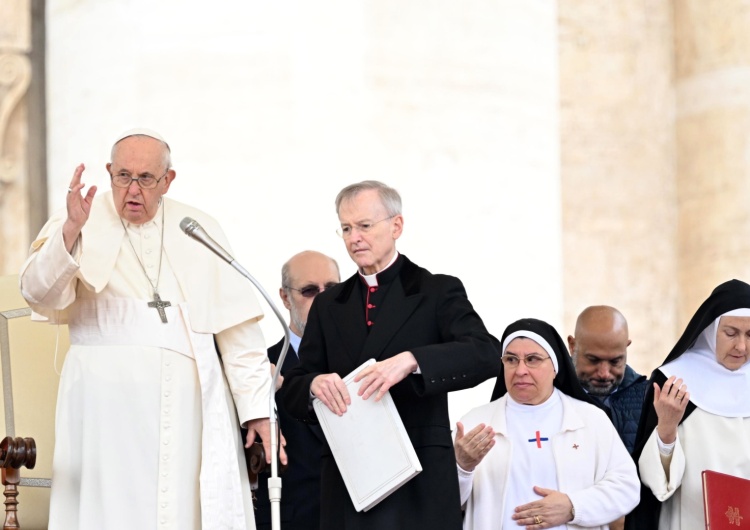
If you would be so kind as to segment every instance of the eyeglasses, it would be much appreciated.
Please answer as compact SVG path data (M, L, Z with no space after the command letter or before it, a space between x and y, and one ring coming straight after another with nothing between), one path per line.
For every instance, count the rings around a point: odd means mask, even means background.
M538 368L546 360L550 359L550 357L533 354L528 355L522 358L512 354L506 354L501 357L501 359L506 368L517 368L522 360L528 368Z
M111 175L111 182L117 187L124 188L128 188L134 180L141 189L154 189L160 181L164 178L169 171L167 168L167 171L160 177L158 179L153 176L148 174L136 177L133 177L130 173L123 171L115 175Z
M308 298L313 298L317 295L324 290L334 287L338 283L330 282L325 284L322 288L320 286L312 284L307 285L301 288L296 288L289 286L284 286L284 288L294 290L299 292L303 297Z
M345 239L350 238L354 229L355 229L361 234L365 234L372 230L375 225L381 222L391 219L396 216L390 216L383 219L371 223L367 222L356 223L353 228L351 225L343 225L335 231L341 237Z

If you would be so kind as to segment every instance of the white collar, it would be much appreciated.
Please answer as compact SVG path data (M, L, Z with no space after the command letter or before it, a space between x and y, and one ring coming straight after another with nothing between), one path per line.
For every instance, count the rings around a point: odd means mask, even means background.
M674 360L660 367L660 371L668 377L673 375L684 380L690 395L690 400L698 407L707 412L726 417L750 417L750 361L735 371L729 370L716 361L716 337L720 316L750 316L750 309L737 309L721 315L701 333L694 345Z
M374 287L378 287L377 274L378 274L386 270L394 264L399 255L398 251L394 251L394 255L386 267L376 273L370 275L366 275L359 271L360 276L364 279L368 286Z

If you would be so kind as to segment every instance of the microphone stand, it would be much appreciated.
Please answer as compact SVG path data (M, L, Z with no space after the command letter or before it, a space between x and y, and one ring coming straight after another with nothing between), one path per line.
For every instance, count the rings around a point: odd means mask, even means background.
M235 260L230 254L214 241L196 221L186 216L180 224L181 229L190 237L200 242L228 263L243 276L251 282L262 295L275 314L281 324L284 331L284 340L281 352L273 375L269 403L270 440L271 450L271 476L268 480L268 491L271 508L272 530L280 530L281 526L280 517L280 505L282 484L281 479L278 475L278 437L275 396L276 384L287 353L290 341L290 330L282 315L265 290L250 273Z

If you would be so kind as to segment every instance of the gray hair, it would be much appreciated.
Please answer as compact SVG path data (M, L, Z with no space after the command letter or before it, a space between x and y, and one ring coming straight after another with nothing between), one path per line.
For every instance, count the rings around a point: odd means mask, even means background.
M114 159L117 147L121 141L127 138L135 136L145 137L155 139L164 145L162 160L165 170L169 170L172 166L171 157L171 150L168 144L162 139L146 133L135 133L120 138L113 144L110 155L110 163Z
M369 190L377 190L382 204L390 217L402 214L402 203L400 195L396 190L379 181L371 180L364 181L347 186L340 191L335 200L336 213L339 213L341 203L354 197L361 192Z

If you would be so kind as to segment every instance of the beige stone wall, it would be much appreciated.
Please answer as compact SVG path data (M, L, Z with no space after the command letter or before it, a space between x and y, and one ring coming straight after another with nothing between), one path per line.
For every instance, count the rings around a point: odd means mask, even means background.
M26 181L28 136L26 96L31 77L31 65L28 55L31 45L30 0L3 0L0 4L0 249L0 274L17 273L25 255L29 237L27 220L29 216Z
M590 304L608 304L619 308L629 321L631 333L630 363L641 372L648 373L667 355L678 334L674 306L678 292L676 240L677 222L675 167L672 8L670 0L643 2L602 2L595 0L559 0L559 15L562 200L563 204L564 308L564 334L572 333L577 313Z
M675 25L677 109L676 122L677 146L677 176L679 215L679 280L681 291L678 301L678 319L684 325L715 286L728 279L750 280L750 145L750 19L750 5L747 1L727 0L708 2L701 0L679 0L674 3Z
M31 321L29 316L22 315L23 310L28 310L28 306L19 293L17 275L0 276L0 367L3 384L0 393L0 438L7 436L34 438L37 448L37 460L33 470L20 468L21 481L32 480L35 486L26 485L19 488L18 511L20 525L23 530L39 530L47 527L54 442L54 416L59 377L57 373L61 368L69 343L67 326L55 326Z

